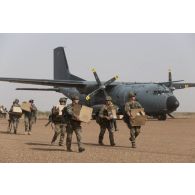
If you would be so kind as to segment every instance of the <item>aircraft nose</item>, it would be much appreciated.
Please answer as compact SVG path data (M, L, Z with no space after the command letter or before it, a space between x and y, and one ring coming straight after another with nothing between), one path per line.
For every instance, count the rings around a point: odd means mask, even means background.
M176 98L175 96L171 96L167 98L167 109L170 111L175 111L179 106L179 102Z

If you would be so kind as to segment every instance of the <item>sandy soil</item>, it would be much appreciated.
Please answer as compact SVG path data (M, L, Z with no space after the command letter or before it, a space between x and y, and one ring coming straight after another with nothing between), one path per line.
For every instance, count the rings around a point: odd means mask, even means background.
M78 153L76 141L74 134L72 148L74 152L70 153L67 152L65 146L61 147L57 145L51 146L50 143L53 135L53 131L50 126L44 127L46 120L38 120L37 124L34 127L32 135L24 135L24 125L23 120L21 120L17 135L7 133L7 121L3 119L0 120L0 162L57 162L95 162L99 163L104 162L118 162L122 163L127 162L195 162L195 119L178 119L170 119L166 121L161 121L151 120L147 122L146 126L143 127L140 135L137 140L137 149L132 149L129 140L129 131L123 121L118 121L119 131L115 133L115 137L116 147L110 147L109 144L108 133L106 132L104 140L105 146L99 146L97 143L99 131L99 128L95 121L91 121L90 124L83 124L82 140L86 149L85 153Z

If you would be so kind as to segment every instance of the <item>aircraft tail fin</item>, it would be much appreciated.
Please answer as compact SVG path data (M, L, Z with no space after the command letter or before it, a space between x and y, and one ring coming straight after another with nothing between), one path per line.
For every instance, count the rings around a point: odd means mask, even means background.
M59 47L54 49L54 80L73 80L84 81L84 79L83 79L71 74L69 70L69 68L66 57L65 52L63 47Z

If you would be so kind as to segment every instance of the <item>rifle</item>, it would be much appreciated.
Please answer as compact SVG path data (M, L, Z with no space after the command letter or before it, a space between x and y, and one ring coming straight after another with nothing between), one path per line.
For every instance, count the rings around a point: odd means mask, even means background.
M52 124L53 122L53 118L52 114L50 114L48 120L48 121L45 125L46 128L51 122L52 130L53 128Z
M53 121L49 121L45 124L45 128L46 127Z

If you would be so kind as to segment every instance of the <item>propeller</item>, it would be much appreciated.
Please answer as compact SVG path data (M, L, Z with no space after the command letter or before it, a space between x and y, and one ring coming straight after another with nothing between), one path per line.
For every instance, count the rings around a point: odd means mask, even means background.
M103 91L105 96L109 96L108 95L106 91L106 87L113 83L114 82L119 78L118 75L115 76L104 83L101 82L97 73L95 69L93 67L92 71L94 75L96 81L98 85L98 88L86 96L86 100L90 100L91 98L92 97L99 93L101 91Z
M181 80L173 81L172 78L172 74L171 69L169 69L168 74L168 84L169 82L168 86L172 92L173 90L174 92L175 88L173 85L173 83L181 82L185 80Z
M157 84L164 85L169 88L172 92L177 88L174 87L174 83L182 82L185 80L179 80L173 81L172 78L172 73L170 68L168 71L168 82L161 82Z

